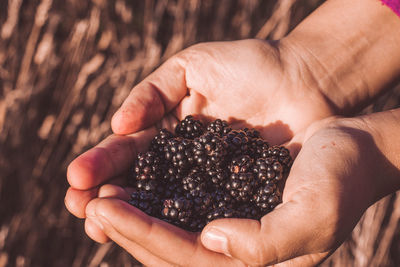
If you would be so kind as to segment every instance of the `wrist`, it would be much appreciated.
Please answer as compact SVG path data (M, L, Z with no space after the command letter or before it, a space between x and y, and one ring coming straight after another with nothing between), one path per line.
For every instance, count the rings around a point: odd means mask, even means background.
M382 92L400 75L400 19L388 8L375 0L357 0L353 1L337 0L328 1L297 27L289 36L282 40L281 45L301 67L305 71L298 73L308 86L317 88L331 106L336 114L350 114L358 110Z

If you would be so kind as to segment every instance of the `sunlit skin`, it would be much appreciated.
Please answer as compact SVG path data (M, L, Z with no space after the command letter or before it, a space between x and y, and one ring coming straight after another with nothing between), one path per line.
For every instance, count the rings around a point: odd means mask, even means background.
M64 200L69 211L78 217L85 218L85 230L93 240L103 243L112 239L145 265L154 266L182 265L211 266L234 266L276 264L280 266L312 266L322 261L340 245L351 231L367 207L385 195L399 189L398 174L399 160L387 141L395 131L398 114L389 112L367 117L350 119L326 118L336 114L348 114L374 98L400 73L400 29L400 20L391 11L372 0L358 1L331 0L325 4L282 41L273 43L257 40L198 44L183 51L171 58L136 86L112 119L114 134L70 163L67 175L71 186ZM295 160L283 192L283 203L259 221L243 219L226 219L213 221L200 233L190 233L147 215L125 202L129 199L129 188L124 188L123 175L139 151L145 151L151 139L156 133L156 126L171 128L177 120L189 114L197 114L208 120L218 118L229 120L235 127L251 126L258 128L264 137L273 144L287 143ZM334 36L325 36L326 42L332 37L330 49L321 49L321 43L311 42L308 46L302 36L317 32L323 23L330 24L320 17L333 18L339 12L346 19L357 21L354 28L369 36L358 45L352 36L346 35L347 25ZM358 17L351 17L358 8L365 8L383 29L378 33L363 26L365 12ZM361 64L354 72L354 59L361 63L369 59L381 67L371 72L372 64ZM221 238L210 239L210 233L221 233L227 237L225 244ZM373 44L383 46L378 58ZM382 42L381 34L386 31L393 33ZM355 45L346 51L342 48L349 42ZM389 57L383 64L377 59ZM349 62L343 62L341 57L349 57ZM386 129L385 135L376 129ZM339 24L332 20L334 27Z

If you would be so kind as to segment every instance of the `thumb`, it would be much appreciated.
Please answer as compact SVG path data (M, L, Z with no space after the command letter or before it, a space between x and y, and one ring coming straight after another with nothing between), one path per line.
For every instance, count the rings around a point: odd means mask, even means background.
M184 63L181 57L175 56L168 60L150 75L132 89L129 95L114 115L111 122L113 132L117 134L129 134L146 128L152 125L161 119L164 115L170 111L180 102L187 92Z
M262 218L261 221L246 219L222 219L211 222L204 229L201 235L202 244L207 248L213 251L226 254L227 255L240 260L249 265L263 265L277 263L285 261L289 259L310 253L315 249L313 241L318 234L318 230L312 224L316 221L311 219L310 214L301 206L295 202L287 202Z

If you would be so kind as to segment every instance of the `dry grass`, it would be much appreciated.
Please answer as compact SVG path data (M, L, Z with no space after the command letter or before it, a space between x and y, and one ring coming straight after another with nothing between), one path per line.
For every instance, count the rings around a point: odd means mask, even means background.
M67 187L65 176L66 165L77 155L98 142L110 133L110 118L134 85L167 58L183 48L200 41L229 40L251 37L278 39L283 36L323 1L313 0L230 0L213 1L155 0L116 0L112 1L100 0L85 1L79 0L1 0L0 5L0 205L0 266L132 266L137 264L129 255L115 245L98 245L87 238L83 231L83 223L70 215L64 208L63 197ZM399 229L400 203L399 196L390 196L369 209L354 231L352 237L324 264L332 266L387 266L400 264ZM398 90L391 95L386 95L365 112L386 109L398 105Z

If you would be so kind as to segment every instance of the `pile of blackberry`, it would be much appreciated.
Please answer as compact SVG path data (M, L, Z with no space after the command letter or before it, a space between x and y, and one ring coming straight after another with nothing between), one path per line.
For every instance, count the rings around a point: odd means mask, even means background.
M288 175L292 162L289 152L286 148L279 146L269 146L267 142L261 138L259 132L253 129L234 130L229 127L226 121L218 119L205 126L200 121L189 115L176 126L174 134L162 128L151 142L149 151L139 154L135 162L133 171L129 178L129 182L136 190L131 196L129 203L148 214L190 231L200 231L208 222L220 218L242 218L259 219L281 202L280 183Z

